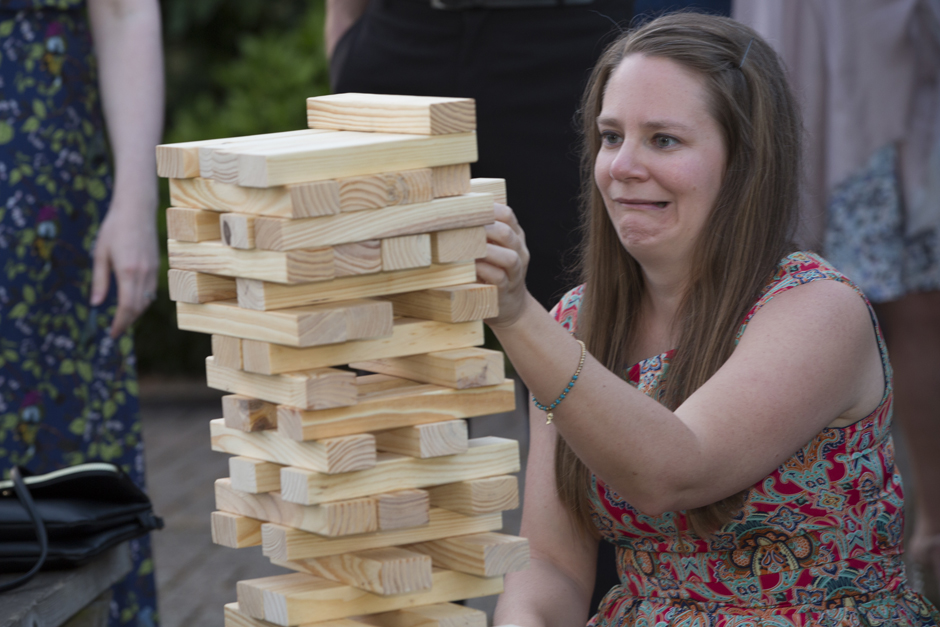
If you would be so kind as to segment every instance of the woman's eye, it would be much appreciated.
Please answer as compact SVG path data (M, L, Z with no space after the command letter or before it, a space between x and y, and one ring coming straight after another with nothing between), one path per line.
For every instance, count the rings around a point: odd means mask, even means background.
M617 145L620 141L620 137L615 133L611 131L602 131L601 134L601 140L604 145Z
M679 142L675 138L667 135L656 135L653 139L654 145L659 148L668 148L676 145Z

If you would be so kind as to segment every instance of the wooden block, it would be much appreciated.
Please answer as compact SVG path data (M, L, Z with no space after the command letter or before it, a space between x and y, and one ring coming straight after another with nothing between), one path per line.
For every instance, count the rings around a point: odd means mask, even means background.
M170 202L178 206L195 207L219 211L287 218L303 218L335 214L339 212L339 186L335 180L320 181L270 188L249 188L199 177L186 179L170 179Z
M169 292L170 299L177 302L200 303L237 298L237 291L235 279L197 272L175 269L171 269L168 274Z
M254 224L255 216L247 214L235 213L225 213L218 217L221 233L221 237L224 244L231 247L241 249L254 249Z
M488 476L517 472L519 467L518 442L492 437L470 439L468 451L457 455L422 459L387 453L379 453L374 467L341 477L298 467L288 467L281 470L281 495L287 501L308 505L406 489L421 488Z
M476 129L475 104L474 99L418 96L343 93L307 98L307 118L309 127L342 130L433 135L467 132Z
M484 386L495 385L504 379L504 358L500 351L477 348L465 348L411 356L350 363L351 368L460 389Z
M468 442L468 430L466 420L452 420L447 422L431 423L400 428L375 433L377 450L420 458L437 457L467 452Z
M216 364L222 367L236 369L242 369L243 365L242 340L236 337L226 336L213 334L211 337L212 355Z
M382 239L381 244L382 270L387 272L406 269L431 266L431 238L429 234L418 234Z
M336 134L334 130L318 129L311 132L294 131L281 133L275 133L222 140L222 143L198 147L200 177L213 179L232 184L238 183L238 153L248 150L266 150L305 149L325 135Z
M491 577L526 569L529 563L529 545L527 539L519 537L490 532L479 534L460 536L411 545L407 549L431 556L435 567L444 568L483 577Z
M168 240L168 259L171 268L227 276L251 278L279 283L292 284L326 281L335 278L333 252L330 248L291 251L287 253L261 250L242 250L224 245L221 241L202 242L198 243Z
M429 267L359 276L349 276L318 284L286 285L253 279L237 279L239 306L249 309L260 310L281 309L321 302L330 302L387 295L411 291L476 282L476 269L474 263L438 264Z
M378 526L376 500L371 497L352 499L314 506L305 506L283 501L279 493L252 494L235 490L228 478L216 479L215 486L216 508L222 511L270 522L320 536L333 537L351 536L359 534L377 532Z
M340 211L345 212L373 209L403 204L425 203L433 199L432 176L431 168L336 179L340 190Z
M207 381L208 387L272 402L307 409L322 409L353 405L357 402L357 393L354 373L327 368L275 375L261 375L217 366L211 357L206 359Z
M376 501L379 529L385 531L395 529L425 525L430 522L430 505L428 492L424 490L412 489L376 495Z
M170 207L166 209L167 233L170 239L188 242L198 242L219 239L220 235L219 215L215 212L200 209L181 207Z
M271 523L262 524L262 544L264 554L274 560L281 561L311 558L340 554L354 551L422 542L454 536L498 530L502 527L502 513L496 513L471 517L446 510L431 508L428 525L363 534L352 537L329 538L284 525Z
M276 564L299 572L311 574L336 582L341 583L382 596L411 593L430 590L432 585L432 562L429 556L395 547L390 547L297 561L275 562Z
M351 276L376 273L382 270L381 240L368 240L368 241L337 245L333 247L334 272L336 277Z
M293 468L315 470L328 476L373 468L377 462L375 439L371 434L360 434L314 441L298 442L280 436L274 431L261 431L248 433L226 427L222 419L210 420L212 450L288 465ZM374 490L372 494L385 490Z
M277 627L273 623L252 617L247 614L240 611L238 603L229 603L224 606L224 623L225 627ZM339 619L328 621L314 623L316 627L365 627L366 624L359 620L345 619ZM309 624L301 627L313 627L314 624Z
M244 370L264 374L274 374L314 368L343 365L351 361L407 355L481 345L484 341L482 321L465 322L454 324L409 318L395 318L393 323L391 335L383 338L360 340L309 348L297 348L252 340L242 340L243 364Z
M229 457L229 471L232 488L239 491L257 494L276 491L280 490L280 470L283 466L279 464L257 459L241 456Z
M445 323L456 323L491 318L498 315L498 291L495 285L469 284L424 290L384 297L393 303L395 315L439 321Z
M372 378L367 376L357 378L357 386L360 390L357 403L353 407L308 411L282 405L278 409L278 430L283 436L298 440L309 440L462 418L511 411L515 408L514 383L510 378L496 386L457 390L441 386L398 380L396 387L371 393L364 391L365 386L360 382ZM384 375L372 375L381 379Z
M488 225L495 220L491 194L472 194L435 199L428 202L365 210L329 216L293 220L269 217L259 217L255 223L255 245L260 249L283 251L310 248L317 248L353 242L425 233L433 231Z
M516 477L507 475L477 479L430 487L428 489L432 506L458 512L467 515L476 515L513 509L519 507L518 481Z
M258 399L236 394L223 396L222 401L224 423L226 427L247 432L277 428L277 406L273 404Z
M485 227L471 227L459 229L452 229L431 233L431 246L432 262L437 263L449 263L472 260L487 257L487 239Z
M378 300L358 299L336 303L325 303L275 311L254 311L238 307L234 301L221 301L201 304L177 303L177 323L180 329L208 333L220 334L299 347L334 344L351 340L391 336L393 329L393 309L390 302Z
M309 574L298 573L237 582L238 605L250 615L284 626L298 625L315 620L323 621L364 614L370 614L418 605L500 594L503 589L502 577L484 578L451 571L434 569L431 591L388 596L381 596Z
M433 194L435 198L461 195L470 192L470 181L471 171L470 164L454 164L456 165L441 166L432 168L432 184Z
M491 193L494 197L494 201L501 204L508 204L505 179L493 178L478 178L470 180L470 191L476 193Z
M375 627L487 627L487 616L483 611L451 603L441 603L398 610L391 612L356 617L356 621Z
M231 548L242 548L250 546L258 546L262 544L261 529L262 521L244 516L219 511L211 512L211 535L213 543Z

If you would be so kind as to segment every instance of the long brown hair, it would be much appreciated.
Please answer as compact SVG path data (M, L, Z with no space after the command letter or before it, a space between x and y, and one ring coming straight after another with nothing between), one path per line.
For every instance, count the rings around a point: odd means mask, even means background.
M704 78L710 111L722 130L728 155L724 178L714 207L694 247L689 286L675 320L679 340L663 384L661 403L674 410L719 369L732 353L742 320L774 273L780 260L794 250L791 241L798 204L801 123L799 112L776 54L754 31L730 19L695 13L677 13L664 16L618 38L606 49L594 69L582 102L582 240L579 269L584 292L579 313L577 334L595 357L613 372L621 372L636 332L645 285L639 264L624 249L610 221L592 172L601 141L596 125L608 79L624 58L633 54L670 59ZM584 530L593 530L587 497L591 473L560 436L554 456L558 494ZM743 503L743 492L688 512L692 529L703 538L726 524Z

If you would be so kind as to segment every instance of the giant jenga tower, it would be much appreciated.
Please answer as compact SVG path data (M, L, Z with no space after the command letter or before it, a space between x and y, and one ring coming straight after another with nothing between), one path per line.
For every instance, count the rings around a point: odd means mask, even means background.
M172 207L167 210L171 298L176 301L179 328L212 334L212 355L206 362L208 386L225 391L221 418L211 422L212 450L230 453L230 477L216 480L213 541L234 548L262 545L264 555L291 572L237 583L237 602L225 607L226 626L485 627L485 614L449 602L502 592L502 575L528 565L527 541L495 532L502 528L501 511L518 507L519 452L515 441L492 437L468 439L467 418L514 409L513 382L504 378L502 353L483 349L483 320L497 313L496 288L476 283L474 259L486 256L485 225L494 221L493 200L506 201L503 180L470 180L469 163L477 159L473 100L343 94L308 99L308 130L159 146L158 174L169 178Z

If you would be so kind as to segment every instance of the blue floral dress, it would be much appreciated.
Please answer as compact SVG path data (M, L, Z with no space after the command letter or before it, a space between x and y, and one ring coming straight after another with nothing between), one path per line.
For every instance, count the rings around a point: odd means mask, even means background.
M92 270L91 254L98 230L110 203L112 177L97 86L96 66L84 0L0 0L0 291L0 472L7 474L16 463L39 473L96 459L118 464L143 488L144 466L133 340L130 332L113 341L107 332L116 307L116 289L112 283L107 301L95 309L89 305ZM156 625L156 605L149 537L132 543L135 570L114 589L110 625Z

